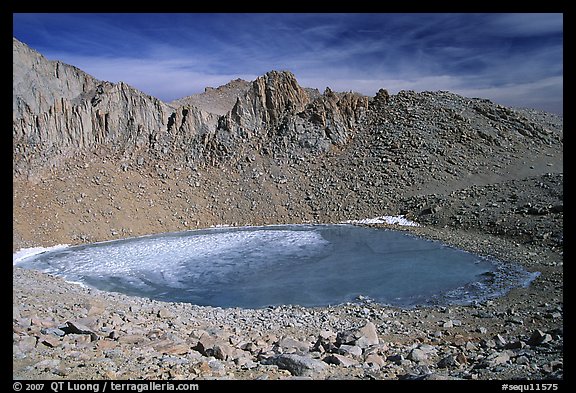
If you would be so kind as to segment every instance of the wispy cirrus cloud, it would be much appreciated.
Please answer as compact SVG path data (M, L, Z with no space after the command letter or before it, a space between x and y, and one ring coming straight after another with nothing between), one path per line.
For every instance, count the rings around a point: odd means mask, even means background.
M563 22L561 14L40 14L15 14L14 19L14 35L51 59L59 59L79 67L99 78L116 82L121 80L166 101L202 91L205 86L218 86L238 77L250 80L272 69L287 69L294 72L301 84L323 90L327 85L336 90L352 90L371 95L383 87L394 93L401 89L423 90L449 90L461 94L485 97L506 105L529 106L562 113L563 45Z

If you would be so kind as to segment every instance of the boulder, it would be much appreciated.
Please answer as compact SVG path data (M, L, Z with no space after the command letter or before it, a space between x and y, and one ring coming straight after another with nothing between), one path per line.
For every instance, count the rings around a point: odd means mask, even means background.
M371 322L367 322L365 325L360 328L338 333L336 337L336 344L339 345L345 344L346 345L353 345L357 346L361 348L366 348L372 345L377 345L379 342L376 326Z
M85 334L90 336L91 341L96 341L99 337L96 332L81 323L77 321L67 321L65 326L58 328L66 333L64 334Z
M547 333L545 333L538 329L537 329L535 330L534 330L529 339L527 342L530 345L534 346L538 346L552 341L553 339L551 335Z
M283 354L270 358L267 363L276 365L278 368L288 370L292 375L301 376L315 376L326 369L327 365L323 362L307 356L292 354Z
M362 354L362 350L363 349L358 346L354 345L350 345L342 344L338 349L338 353L344 355L356 358L359 358Z
M356 360L346 356L337 354L330 354L324 358L324 361L329 364L333 364L338 365L345 367L349 367L354 366L359 364L360 363Z

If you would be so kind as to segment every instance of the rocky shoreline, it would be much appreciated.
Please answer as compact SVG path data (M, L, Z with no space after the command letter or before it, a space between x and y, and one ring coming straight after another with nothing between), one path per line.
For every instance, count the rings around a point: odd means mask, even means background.
M405 228L423 237L437 239L465 249L523 265L528 271L540 271L541 275L528 287L514 289L505 296L469 306L450 306L403 309L388 307L361 300L356 303L329 307L308 308L296 306L284 306L261 309L224 309L181 303L167 303L86 288L43 273L13 268L13 379L258 379L464 379L468 380L507 379L563 379L563 296L562 255L545 247L517 243L488 234L425 227Z

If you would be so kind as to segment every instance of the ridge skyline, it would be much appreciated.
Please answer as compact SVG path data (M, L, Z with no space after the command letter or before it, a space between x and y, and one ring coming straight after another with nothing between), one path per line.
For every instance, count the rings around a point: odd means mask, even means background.
M520 108L533 108L562 114L563 77L562 14L377 14L373 15L289 14L176 14L38 15L14 14L14 35L51 59L58 59L82 69L99 79L114 82L122 81L166 102L202 92L206 86L221 86L233 79L253 80L267 71L287 69L294 73L301 85L324 90L327 86L336 91L355 91L371 97L383 86L393 95L402 90L425 91L450 91L463 96L487 98L498 104Z

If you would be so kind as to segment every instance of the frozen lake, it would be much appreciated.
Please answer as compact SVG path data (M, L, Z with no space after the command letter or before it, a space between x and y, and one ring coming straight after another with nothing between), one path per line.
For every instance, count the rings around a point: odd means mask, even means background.
M511 288L528 285L539 274L447 246L439 242L426 240L404 232L347 225L280 225L263 227L217 228L171 233L38 251L17 261L18 266L50 273L95 288L166 301L185 302L208 306L258 308L271 305L292 304L306 306L328 306L353 301L362 296L383 304L404 307L445 304L467 304L503 295Z

